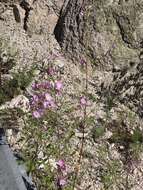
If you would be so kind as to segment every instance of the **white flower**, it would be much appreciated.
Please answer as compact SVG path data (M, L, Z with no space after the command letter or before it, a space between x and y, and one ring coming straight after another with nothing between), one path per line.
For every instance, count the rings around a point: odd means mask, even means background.
M50 162L48 163L52 166L51 167L52 172L53 170L58 168L57 165L57 161L56 163L55 159L51 159L51 158L45 162Z

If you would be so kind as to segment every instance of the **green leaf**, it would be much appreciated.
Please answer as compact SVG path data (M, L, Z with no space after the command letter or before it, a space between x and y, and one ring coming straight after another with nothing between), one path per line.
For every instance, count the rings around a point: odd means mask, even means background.
M92 129L92 136L95 141L96 139L102 137L104 135L105 131L105 127L103 126L99 127L97 127Z
M143 142L143 136L142 131L141 131L138 129L136 129L131 137L132 141L135 142Z

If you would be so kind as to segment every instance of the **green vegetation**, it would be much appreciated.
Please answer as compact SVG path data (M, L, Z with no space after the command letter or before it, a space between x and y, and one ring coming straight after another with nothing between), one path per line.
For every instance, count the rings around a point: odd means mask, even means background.
M4 102L8 101L13 98L17 95L18 95L24 92L28 86L32 81L34 77L34 70L32 69L29 71L23 71L25 70L12 74L12 79L11 79L7 81L5 81L5 83L1 85L0 94L0 104L4 103Z

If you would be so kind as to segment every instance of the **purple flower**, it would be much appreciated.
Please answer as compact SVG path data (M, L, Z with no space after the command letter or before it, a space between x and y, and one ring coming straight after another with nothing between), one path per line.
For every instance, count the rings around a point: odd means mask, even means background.
M87 63L85 59L82 58L80 61L80 64L83 66L87 64L85 63Z
M32 88L33 90L44 89L49 89L51 87L51 83L48 81L46 82L36 83L32 84Z
M67 183L66 179L64 178L58 178L57 183L58 186L61 187L65 186Z
M56 106L52 96L48 93L45 93L45 99L46 99L43 104L44 106L44 108L50 108L48 107L55 108Z
M86 97L81 97L80 100L80 106L82 107L87 105L87 101Z
M52 96L48 93L45 93L45 99L49 102L53 101L53 100Z
M48 82L44 82L43 84L43 88L47 89L51 88L51 83L47 81Z
M43 88L43 83L38 83L37 86L38 90L39 89Z
M59 91L61 91L63 88L63 84L61 80L57 81L56 81L55 85L55 89Z
M36 95L32 95L34 96L30 99L30 103L31 107L35 107L35 106L39 101L39 97Z
M44 100L43 105L45 109L48 108L49 108L50 104L50 102L49 101L45 101Z
M50 107L55 108L56 106L55 102L54 101L50 101Z
M33 85L32 83L32 88L33 90L37 90L41 88L42 88L43 84L41 83L34 83Z
M33 117L38 119L39 118L43 115L43 112L40 110L36 111L33 111L32 116L33 114Z
M65 186L67 183L68 182L64 179L60 179L59 182L60 187L61 186Z
M37 89L37 84L35 83L32 84L32 89L35 90Z
M32 98L34 102L38 102L39 100L39 99L38 95L33 95L33 97Z
M62 170L66 170L66 168L65 161L61 159L56 163L58 167Z
M56 71L52 68L48 68L47 72L48 74L48 75L52 76L55 72Z
M84 14L83 9L80 13L81 16L85 15Z

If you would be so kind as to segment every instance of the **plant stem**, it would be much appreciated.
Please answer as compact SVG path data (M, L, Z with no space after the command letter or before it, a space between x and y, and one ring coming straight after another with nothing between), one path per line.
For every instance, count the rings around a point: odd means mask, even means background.
M74 190L76 183L79 173L79 169L82 162L83 151L84 147L85 139L85 130L86 126L87 110L87 104L86 104L83 111L83 122L81 123L82 129L82 134L81 145L79 153L79 158L77 162L77 166L78 166L75 172L74 180L73 185L73 190ZM86 77L85 84L85 95L87 99L88 93L88 63L86 59L85 70ZM87 24L87 33L85 35L85 50L86 56L87 58L88 52L88 46L90 34L89 33L90 30L88 30L88 21ZM90 15L90 9L88 10L87 8L86 18L87 16L87 22Z
M72 189L73 187L73 190L74 190L76 183L79 173L79 169L81 165L82 161L83 152L85 139L85 131L86 125L87 109L87 103L84 107L83 114L83 120L81 124L82 130L82 136L80 149L79 154L79 158L77 162L77 166L78 166L75 172L74 180L73 185ZM85 91L85 95L87 98L88 92L88 66L86 61L86 78Z
M0 60L0 89L2 86L2 65Z

